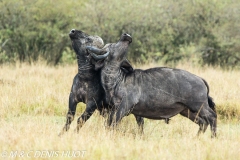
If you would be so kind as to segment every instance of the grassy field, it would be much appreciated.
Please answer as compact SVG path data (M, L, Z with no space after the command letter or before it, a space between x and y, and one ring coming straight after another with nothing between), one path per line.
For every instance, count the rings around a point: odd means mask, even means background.
M212 160L227 159L240 160L240 71L224 71L217 68L197 68L186 65L178 65L177 68L185 69L206 79L210 87L210 94L214 99L218 113L218 128L217 130L218 138L214 139L210 139L210 129L208 128L205 134L195 137L199 127L186 118L179 116L173 117L168 125L161 121L149 120L145 119L144 134L139 136L136 123L132 114L124 119L116 131L108 130L105 126L105 120L96 112L82 128L79 134L75 134L73 130L76 128L76 118L71 126L70 131L61 137L57 136L64 124L68 105L68 98L73 78L77 71L76 65L70 66L48 67L44 65L23 65L19 66L0 66L0 159L13 158L21 159L25 158L34 159L122 159L185 159L207 159ZM80 116L85 107L82 103L78 105L76 116ZM155 65L141 66L141 68L147 68L157 66Z

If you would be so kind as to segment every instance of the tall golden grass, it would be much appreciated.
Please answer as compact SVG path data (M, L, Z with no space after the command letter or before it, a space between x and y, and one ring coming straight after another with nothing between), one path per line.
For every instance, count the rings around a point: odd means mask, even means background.
M73 133L76 126L76 117L80 116L85 108L83 103L78 105L76 116L71 126L70 131L61 137L57 136L64 124L68 105L68 98L73 78L77 72L76 65L68 66L49 67L39 64L33 66L25 65L9 66L5 65L0 67L0 154L0 158L8 157L38 159L65 159L70 157L78 159L146 159L213 159L239 159L240 147L240 71L225 71L218 68L213 68L209 67L203 68L194 67L186 64L178 65L177 68L185 69L204 78L209 83L210 89L210 94L214 99L218 114L218 138L214 139L210 139L210 132L209 128L203 136L195 137L199 127L186 118L179 116L172 117L169 126L162 121L157 121L145 119L144 135L138 135L137 125L132 115L124 118L117 130L113 131L105 128L105 120L96 111L81 129L79 134ZM145 69L157 65L149 65L140 67ZM84 153L83 157L77 154L70 154L79 152Z

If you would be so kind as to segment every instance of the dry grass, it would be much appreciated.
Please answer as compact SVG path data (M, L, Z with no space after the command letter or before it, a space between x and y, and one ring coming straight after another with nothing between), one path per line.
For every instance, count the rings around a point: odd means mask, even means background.
M66 153L69 151L76 152L82 150L86 151L84 158L77 155L76 159L164 159L239 159L240 147L240 101L239 97L240 93L240 71L223 71L219 69L209 68L202 69L180 64L178 68L185 69L202 77L207 80L210 86L210 94L214 99L217 105L217 111L223 115L218 120L218 139L211 139L209 128L203 136L195 137L199 127L187 119L180 116L173 117L168 126L162 121L145 120L144 135L140 136L137 132L137 126L133 116L129 116L123 120L117 131L111 131L105 128L104 123L104 119L96 112L83 127L77 135L73 131L76 126L76 118L74 121L69 132L61 137L57 136L65 122L65 115L67 111L68 101L68 95L70 91L72 80L77 70L77 66L53 67L47 67L43 65L33 65L35 66L22 65L21 67L1 66L0 71L0 124L1 128L0 133L0 160L2 151L6 151L8 156L10 156L11 151L18 151L17 158L22 159L19 151L24 151L26 159L29 152L30 159L41 158L39 154L41 150L43 160L49 157L44 151L59 153L56 155L50 155L50 159L64 159L72 155L61 155L62 152ZM77 116L79 116L85 107L83 103L78 106ZM141 68L148 68L153 66L144 66Z

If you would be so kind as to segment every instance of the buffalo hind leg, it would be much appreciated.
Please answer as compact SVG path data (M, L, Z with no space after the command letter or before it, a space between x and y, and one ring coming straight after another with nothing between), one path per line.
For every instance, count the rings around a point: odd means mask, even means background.
M211 136L212 138L216 137L217 120L217 115L209 106L207 102L203 103L200 111L199 112L199 116L205 120L206 122L210 124L211 130Z
M197 135L199 136L200 134L205 132L208 126L208 124L205 120L198 116L198 114L196 113L191 112L190 110L186 108L187 109L185 109L181 112L180 113L181 115L185 117L190 119L192 121L199 125L199 129Z

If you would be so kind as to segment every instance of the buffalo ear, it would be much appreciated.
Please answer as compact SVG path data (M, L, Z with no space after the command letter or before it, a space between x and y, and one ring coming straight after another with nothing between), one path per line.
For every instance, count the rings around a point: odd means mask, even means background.
M126 59L122 62L121 67L121 68L124 72L129 73L133 72L134 70L132 66L128 60Z
M95 69L96 71L102 68L103 67L104 67L105 62L104 64L105 60L105 59L101 60L100 60L95 63Z

